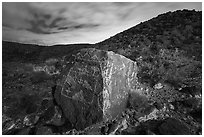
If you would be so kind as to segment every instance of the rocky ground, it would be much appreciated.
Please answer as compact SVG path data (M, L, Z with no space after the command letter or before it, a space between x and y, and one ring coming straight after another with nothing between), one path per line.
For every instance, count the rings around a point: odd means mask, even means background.
M85 135L89 134L100 135L125 135L130 134L149 135L202 134L202 51L202 16L201 12L182 10L184 11L169 12L161 15L118 34L113 37L95 45L82 45L75 48L76 44L67 48L55 46L50 49L32 45L28 48L21 48L28 46L14 43L3 42L2 88L2 134L47 134L81 134ZM88 90L88 85L84 86L86 94L75 96L71 95L65 90L62 91L69 96L73 97L78 100L88 100L88 108L79 103L67 104L67 97L63 101L59 101L61 88L65 86L63 76L67 77L67 73L70 72L70 76L76 78L81 77L82 81L91 81L92 77L84 78L82 74L84 64L94 67L96 65L90 65L90 62L80 62L73 59L71 55L77 55L79 48L93 47L107 51L113 51L137 63L137 72L136 81L133 87L127 90L128 95L126 104L118 116L105 120L104 113L99 109L97 117L94 117L95 111L87 112L101 106L94 105L90 105L89 97L92 97L92 90ZM73 89L71 93L78 91L79 84L73 88L68 83L68 87ZM115 68L121 60L116 58ZM122 76L114 75L115 79L122 79ZM97 88L100 93L104 85ZM103 102L105 98L96 96ZM120 81L115 80L116 86L118 81L121 87ZM114 87L111 91L115 93ZM74 71L69 71L72 67ZM100 81L98 76L96 81ZM96 74L96 70L92 75Z

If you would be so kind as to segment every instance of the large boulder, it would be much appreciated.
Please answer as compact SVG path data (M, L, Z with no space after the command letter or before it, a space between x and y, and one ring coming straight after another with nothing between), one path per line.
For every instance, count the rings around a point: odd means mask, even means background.
M61 107L65 116L71 123L76 129L82 129L100 121L105 121L110 120L120 115L122 111L126 108L129 95L129 92L134 89L137 81L137 77L136 77L138 69L136 63L125 57L121 55L106 51L94 49L95 48L89 48L87 49L83 49L73 55L67 59L65 58L64 62L66 62L66 64L61 75L61 79L58 82L57 87L55 93L55 98L57 102Z

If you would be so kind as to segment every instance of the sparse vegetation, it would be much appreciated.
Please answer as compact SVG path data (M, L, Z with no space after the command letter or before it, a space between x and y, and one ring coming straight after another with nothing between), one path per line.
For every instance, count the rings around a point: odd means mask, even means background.
M2 55L3 59L2 68L2 126L3 134L99 134L158 134L202 134L202 39L202 11L197 11L179 10L162 14L148 21L139 24L106 40L96 44L59 45L48 47L10 42L3 41L2 46ZM59 78L62 78L61 71L69 68L67 61L73 59L71 55L76 53L80 48L92 48L92 47L114 52L125 56L137 62L139 69L137 76L138 80L137 86L146 86L142 87L145 94L142 95L136 92L131 94L127 109L122 116L112 121L108 121L91 126L81 131L77 131L71 123L65 117L63 113L59 113L57 109L62 110L58 105L55 99L54 95L57 88L56 83L59 83ZM41 66L38 70L45 69L38 72L33 71L34 66ZM89 118L94 113L90 112L90 114L81 114ZM94 115L96 117L89 122L97 121L98 115ZM160 83L159 89L154 87ZM73 109L68 107L66 111ZM72 106L66 104L65 102L65 106ZM48 75L48 72L53 75ZM96 87L100 90L101 87Z

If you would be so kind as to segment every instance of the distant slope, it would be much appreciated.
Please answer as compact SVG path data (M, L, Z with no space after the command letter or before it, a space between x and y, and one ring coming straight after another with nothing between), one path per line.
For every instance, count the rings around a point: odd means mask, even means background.
M45 60L45 59L57 57L61 57L65 55L69 55L70 53L79 49L84 48L90 47L93 45L89 44L76 44L64 45L46 46L42 46L30 44L24 44L20 43L3 41L2 44L2 50L3 62L9 62L13 61L20 62L41 62Z
M201 88L202 60L202 11L186 10L177 10L179 11L165 13L158 16L154 18L135 26L108 39L98 43L96 45L97 48L106 50L110 50L123 55L133 60L137 61L140 68L140 71L138 75L140 82L149 84L152 86L158 82L164 82L169 83L176 87L192 87Z
M174 50L177 48L184 51L190 57L195 56L197 60L201 60L202 38L202 11L197 12L193 10L192 11L186 10L179 10L174 12L170 12L163 14L159 15L156 17L133 27L110 38L104 41L100 42L96 44L98 48L115 51L116 52L121 53L128 57L134 60L140 56L147 48L153 53L157 52L161 49L169 49Z

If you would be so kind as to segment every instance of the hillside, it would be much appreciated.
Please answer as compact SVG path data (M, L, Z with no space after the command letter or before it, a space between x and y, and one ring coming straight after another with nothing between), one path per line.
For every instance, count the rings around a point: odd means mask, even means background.
M133 60L138 62L141 71L139 75L141 82L147 82L152 86L159 81L167 81L175 86L181 86L182 82L185 79L186 75L189 79L194 77L198 78L201 74L202 50L202 15L201 11L197 12L193 10L192 11L186 10L177 10L179 11L165 13L158 16L145 22L139 24L104 41L100 42L96 44L97 48L106 50L110 50L123 55ZM181 74L180 72L188 73L186 74Z
M175 134L179 135L184 134L202 134L202 11L179 10L174 12L167 12L147 21L141 23L110 38L95 44L76 44L64 45L44 46L3 41L2 44L2 56L3 60L2 67L2 134L64 134L68 135L73 134L94 134L105 135L109 134L116 135L131 134L160 135ZM129 92L127 104L123 105L125 109L120 117L116 117L115 119L90 125L100 120L96 118L103 114L97 102L103 102L101 90L109 86L108 82L112 82L114 88L119 94L124 91ZM75 98L82 100L91 98L93 96L100 101L92 99L94 103L90 105L68 99L67 96L61 96L61 89L64 89L63 94L72 95L66 91L71 88L73 93L80 91ZM119 86L121 89L130 84L122 81L130 81L130 78L137 82L131 83L131 89L137 92L131 92L126 88L123 90L119 91ZM133 67L128 66L129 62L133 62L136 71L133 71ZM132 70L132 75L125 76L125 73ZM107 79L106 87L101 79ZM118 71L117 75L112 72L112 68ZM99 115L95 112L96 108L100 110ZM109 75L116 77L110 81ZM97 93L92 93L93 86ZM80 114L74 117L70 114ZM81 90L87 91L82 95ZM123 61L127 64L123 68ZM102 70L101 64L106 68ZM112 63L112 67L107 66ZM121 110L120 106L116 110ZM103 76L107 73L107 77ZM113 89L111 93L115 93Z
M159 49L179 50L183 50L188 57L193 57L194 55L196 60L201 60L202 29L202 15L201 11L178 10L174 12L169 12L159 15L156 17L147 21L141 23L110 38L96 44L99 48L107 50L111 50L122 54L132 59L132 60L136 60L144 52L147 47L152 54L157 53Z

